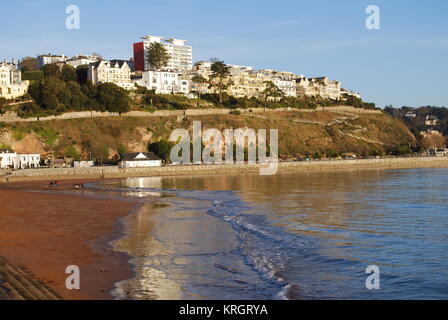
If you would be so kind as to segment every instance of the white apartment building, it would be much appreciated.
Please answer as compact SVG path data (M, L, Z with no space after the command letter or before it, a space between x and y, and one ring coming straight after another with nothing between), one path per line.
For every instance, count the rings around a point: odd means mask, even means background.
M342 96L341 86L340 81L330 80L326 77L319 77L317 78L302 78L296 79L296 84L297 96L306 96L311 97L316 96L320 96L324 98L336 100L340 100Z
M263 93L266 87L266 82L271 81L281 89L285 94L285 96L296 97L296 84L295 79L297 76L290 72L284 72L266 69L264 70L255 70L250 66L237 65L227 64L230 72L230 78L233 84L228 88L227 93L235 97L248 97L246 98L256 97L262 99L264 98ZM207 79L209 79L212 73L211 68L213 62L203 61L199 61L194 66L192 72L193 75L199 75ZM205 92L209 93L214 92L214 89L209 89ZM194 89L195 84L192 82L192 89Z
M199 61L194 64L194 65L192 69L192 74L197 75L199 75L207 79L209 79L209 78L212 74L211 68L213 63L208 61ZM229 67L230 75L231 76L239 76L248 71L252 71L254 67L241 65L225 64Z
M356 98L361 99L361 97L360 93L352 91L342 88L341 91L341 95L344 99L345 96L345 98L351 96Z
M0 169L17 169L34 168L38 168L40 165L40 154L18 154L10 150L4 149L0 149Z
M22 81L21 77L21 73L17 65L13 59L11 63L8 63L5 58L4 62L0 63L0 97L7 99L14 99L18 97L22 96L27 92L29 85L29 81Z
M266 77L266 81L271 81L288 97L293 97L297 96L296 87L296 83L295 79L297 76L290 72L282 71L278 71L266 69L263 70L255 71L260 73Z
M181 93L185 95L188 95L190 91L190 81L182 78L179 73L175 72L163 71L154 71L151 70L142 72L141 78L134 81L136 84L151 90L155 90L155 93L160 94L168 94Z
M45 65L47 64L60 63L64 63L67 61L67 57L64 55L56 55L48 54L46 55L38 55L37 57L39 68L41 68Z
M93 63L89 65L88 74L88 80L94 84L109 83L113 83L127 90L131 90L135 89L135 85L131 80L131 70L127 62L123 60L113 60L109 61L105 60L98 61L100 62Z
M149 48L150 44L155 42L160 43L164 46L171 58L166 66L166 70L177 71L184 71L191 70L193 66L192 63L192 47L185 44L187 40L173 39L162 40L165 38L149 35L142 37L143 41L142 42L134 43L134 53L135 71L144 71L152 69L147 60Z
M66 64L70 65L75 68L76 68L81 65L89 65L92 63L99 62L101 59L102 58L94 55L76 55L70 59L66 60Z
M343 89L340 82L335 80L331 80L327 77L309 78L291 72L271 70L270 69L256 70L249 66L244 66L228 64L230 73L229 77L233 84L227 89L227 94L236 97L245 97L249 98L254 97L261 99L265 98L263 93L266 87L266 82L271 81L284 93L286 97L293 97L302 96L315 97L319 96L326 99L340 100L344 97L351 96L361 98L359 93L357 93ZM211 67L213 63L206 61L200 61L195 64L190 72L185 73L190 79L195 75L199 75L209 80L212 74ZM216 89L208 88L202 93L213 93ZM195 82L191 82L191 88L193 91L197 90Z

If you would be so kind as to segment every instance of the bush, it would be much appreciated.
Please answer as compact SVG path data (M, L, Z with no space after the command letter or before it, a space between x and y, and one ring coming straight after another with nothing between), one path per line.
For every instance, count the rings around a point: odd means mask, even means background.
M339 152L334 150L331 150L327 152L327 157L333 159L339 158L340 157L340 153Z
M117 149L117 151L121 159L124 157L127 152L126 147L122 144L120 144Z
M236 115L241 115L241 111L239 110L233 110L229 112L229 114Z
M35 130L35 132L43 139L44 143L50 147L52 147L59 137L59 133L56 131L52 129L48 128L40 128Z
M14 140L19 141L23 140L27 132L26 131L26 130L20 127L14 127L13 130L13 136Z
M401 156L411 154L412 152L411 148L408 146L401 146L396 149L392 151L393 156L394 155Z
M77 150L74 146L69 146L65 148L64 153L66 157L72 158L76 161L80 160L80 156Z
M158 142L152 143L148 145L148 151L152 152L167 163L170 159L170 153L172 148L174 147L175 143L169 141L165 139L163 139Z

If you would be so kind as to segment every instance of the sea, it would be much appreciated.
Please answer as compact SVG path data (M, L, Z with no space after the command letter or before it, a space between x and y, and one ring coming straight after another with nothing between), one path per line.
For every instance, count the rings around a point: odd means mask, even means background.
M118 299L148 299L152 300L183 299L193 300L214 299L296 300L333 299L448 299L448 169L435 169L373 170L326 172L281 172L270 177L254 174L135 178L102 182L97 187L112 190L143 200L142 208L122 220L125 226L125 235L111 243L115 251L126 252L130 257L135 273L133 278L116 283L112 294Z

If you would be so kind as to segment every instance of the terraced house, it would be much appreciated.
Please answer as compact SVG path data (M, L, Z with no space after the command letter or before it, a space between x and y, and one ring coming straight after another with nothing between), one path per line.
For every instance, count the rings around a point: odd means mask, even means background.
M123 60L113 60L109 61L105 60L100 61L89 65L88 74L88 80L94 84L109 83L113 83L127 90L133 90L135 87L134 83L131 80L131 69L127 61Z

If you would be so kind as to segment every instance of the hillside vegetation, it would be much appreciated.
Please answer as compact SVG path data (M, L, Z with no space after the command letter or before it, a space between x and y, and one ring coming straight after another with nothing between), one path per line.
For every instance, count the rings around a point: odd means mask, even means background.
M118 159L118 155L127 152L138 152L147 150L148 144L169 138L170 133L177 128L191 129L194 120L201 120L203 129L214 128L221 130L244 128L261 129L279 129L279 152L281 157L288 158L308 156L315 157L327 156L332 157L346 153L353 153L364 156L398 152L404 148L414 147L416 143L415 138L402 121L385 114L365 114L353 115L328 112L276 112L274 113L233 114L216 116L160 117L134 118L124 117L80 119L15 123L5 124L0 127L0 146L11 148L18 152L36 152L46 156L63 157L63 156L81 159L97 158L106 159Z

